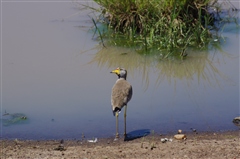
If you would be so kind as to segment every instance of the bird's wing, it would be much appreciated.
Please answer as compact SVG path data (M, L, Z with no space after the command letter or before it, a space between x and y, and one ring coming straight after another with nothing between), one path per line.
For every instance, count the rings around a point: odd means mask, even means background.
M120 109L124 106L131 100L132 94L132 86L125 80L118 80L115 84L112 89L112 96L111 100L113 108L114 107L119 107Z

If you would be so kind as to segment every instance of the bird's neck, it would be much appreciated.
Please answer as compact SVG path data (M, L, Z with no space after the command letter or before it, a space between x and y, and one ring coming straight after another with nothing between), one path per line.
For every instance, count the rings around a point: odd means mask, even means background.
M118 79L122 79L126 80L126 77L120 77L119 75Z

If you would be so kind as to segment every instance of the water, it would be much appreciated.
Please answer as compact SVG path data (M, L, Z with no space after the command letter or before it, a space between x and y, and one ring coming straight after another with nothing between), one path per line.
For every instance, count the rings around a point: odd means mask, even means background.
M179 129L189 132L191 127L201 131L221 131L238 129L232 122L233 117L239 116L239 30L233 25L227 26L230 28L223 35L227 40L222 46L222 51L212 49L208 52L196 53L190 53L186 61L160 61L158 56L151 57L135 54L124 48L114 48L102 49L89 29L94 25L88 15L94 16L89 10L78 10L79 6L71 2L33 2L11 2L3 1L2 6L2 55L2 87L1 114L10 113L8 114L20 113L27 116L27 120L4 125L7 116L1 116L1 138L41 139L80 139L83 133L87 138L98 137L109 137L115 135L115 119L112 115L110 101L111 89L117 77L109 72L119 66L125 67L128 71L128 81L133 85L133 97L128 106L127 119L127 132L142 130L153 130L157 133L175 132ZM119 122L119 132L123 134L123 114L121 112Z

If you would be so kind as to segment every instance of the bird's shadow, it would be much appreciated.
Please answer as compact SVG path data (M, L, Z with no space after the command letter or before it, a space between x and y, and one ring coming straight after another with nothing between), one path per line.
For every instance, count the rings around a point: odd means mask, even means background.
M137 130L127 133L126 138L125 136L124 141L129 141L139 138L146 136L150 134L150 129L139 129L141 130Z

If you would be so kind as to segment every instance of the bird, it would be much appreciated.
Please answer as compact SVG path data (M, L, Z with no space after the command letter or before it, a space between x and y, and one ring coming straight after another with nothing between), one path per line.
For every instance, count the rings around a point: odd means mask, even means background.
M116 141L119 137L118 128L118 120L119 112L120 114L122 108L125 107L124 114L124 135L125 139L127 137L126 130L126 119L127 107L127 103L131 100L133 92L133 90L131 84L126 80L127 76L127 70L119 67L109 73L115 73L118 77L117 81L116 82L113 86L112 89L111 98L111 102L113 114L116 118L116 135L115 137Z

